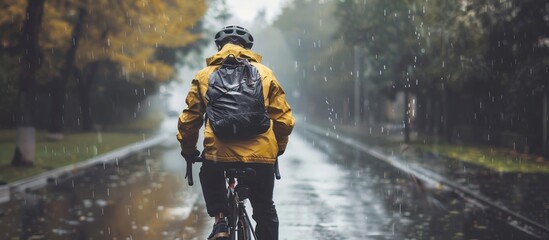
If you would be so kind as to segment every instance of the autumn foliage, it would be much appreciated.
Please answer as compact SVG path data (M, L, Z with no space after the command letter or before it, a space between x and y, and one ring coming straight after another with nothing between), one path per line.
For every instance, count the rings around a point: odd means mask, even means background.
M158 49L171 51L177 57L181 49L188 48L202 37L196 29L201 27L201 21L207 8L206 2L201 0L144 0L140 1L128 0L115 1L101 0L58 0L45 2L43 17L39 39L40 57L40 64L36 79L38 104L37 115L41 116L36 125L47 127L50 121L48 115L60 114L47 112L47 109L55 109L55 103L49 103L51 97L57 93L61 95L61 104L68 104L66 100L81 112L91 112L95 106L95 113L108 114L117 110L105 105L122 105L126 108L135 107L145 96L139 96L132 99L116 100L115 95L126 96L136 91L152 93L162 84L175 78L174 66L178 63L172 58L163 58ZM14 125L12 114L15 110L13 98L18 89L17 74L18 65L13 63L23 55L19 41L25 17L26 0L8 0L0 2L0 74L4 88L0 110L0 121L4 127ZM100 93L110 93L107 99L100 100L94 99ZM67 123L74 122L76 126L82 120L66 120ZM78 33L74 30L78 26L82 27ZM77 106L88 101L88 106ZM86 118L83 114L74 118ZM61 108L70 111L70 106ZM70 58L71 50L74 56Z

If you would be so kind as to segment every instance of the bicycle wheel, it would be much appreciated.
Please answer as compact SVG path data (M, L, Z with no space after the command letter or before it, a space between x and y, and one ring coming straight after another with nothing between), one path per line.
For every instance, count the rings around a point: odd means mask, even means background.
M230 240L236 240L236 232L238 221L238 206L235 197L231 192L228 197L229 201L229 216L227 216L229 229L230 235Z
M251 237L250 227L247 223L243 216L240 216L238 220L238 232L237 230L238 236L237 240L249 240L253 239Z

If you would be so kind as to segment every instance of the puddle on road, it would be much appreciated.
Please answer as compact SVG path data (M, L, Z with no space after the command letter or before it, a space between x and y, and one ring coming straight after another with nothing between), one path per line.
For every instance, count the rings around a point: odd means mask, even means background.
M196 203L200 204L202 200L199 187L189 188L184 180L184 171L171 166L166 170L166 162L183 160L179 158L167 159L174 154L168 152L154 151L150 154L141 154L119 162L119 166L115 165L97 166L78 177L61 182L51 184L45 188L20 194L7 203L0 206L5 213L0 218L0 239L178 239L197 239L204 234L205 217L200 206L196 207Z

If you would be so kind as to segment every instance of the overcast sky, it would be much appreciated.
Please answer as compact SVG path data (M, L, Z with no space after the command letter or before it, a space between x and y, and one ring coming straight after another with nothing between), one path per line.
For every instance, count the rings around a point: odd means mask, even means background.
M257 13L262 9L266 9L267 13L267 17L266 18L269 23L280 13L281 9L288 0L255 0L251 1L237 0L227 0L227 4L231 10L234 16L239 18L243 21L249 22L254 19Z

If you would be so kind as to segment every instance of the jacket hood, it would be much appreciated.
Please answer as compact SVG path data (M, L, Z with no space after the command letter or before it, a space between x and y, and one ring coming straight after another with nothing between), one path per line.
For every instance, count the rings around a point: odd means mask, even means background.
M206 62L208 66L213 65L220 65L223 60L224 59L231 54L239 58L243 58L247 59L252 62L256 62L260 63L262 59L262 56L253 52L250 50L234 44L228 43L222 49L212 56L206 59Z

